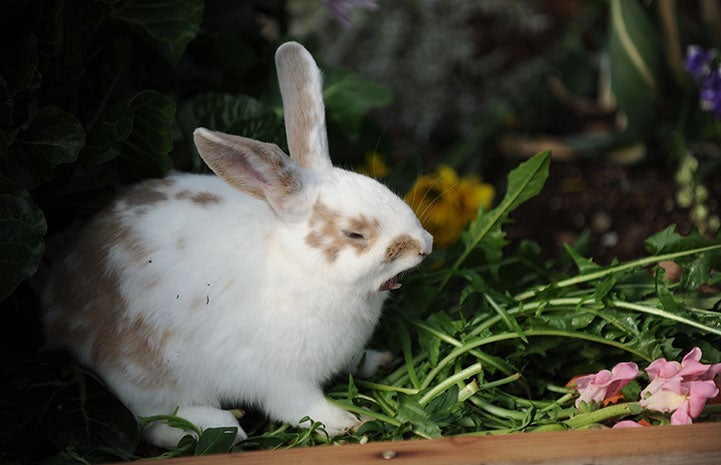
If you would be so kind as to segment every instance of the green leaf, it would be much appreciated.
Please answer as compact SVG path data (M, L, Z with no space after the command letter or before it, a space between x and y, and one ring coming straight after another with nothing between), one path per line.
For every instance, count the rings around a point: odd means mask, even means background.
M54 57L60 50L63 43L63 27L62 20L63 0L50 0L43 2L39 19L39 23L36 29L39 41L38 48L42 55L48 57Z
M111 10L111 18L127 23L144 37L170 64L175 64L184 52L188 44L198 33L202 19L204 4L203 0L168 0L164 1L156 0L129 0Z
M47 414L42 418L41 429L43 436L57 445L60 449L74 445L82 455L98 454L98 450L118 449L129 452L134 451L138 443L138 428L134 415L98 381L87 373L79 373L68 382L58 387L48 396L45 410ZM48 386L39 386L37 391L46 391Z
M495 208L487 212L480 209L477 219L469 224L467 229L462 236L465 250L453 265L453 269L458 269L472 251L477 248L482 250L488 261L494 263L500 260L502 247L506 244L505 235L501 229L502 224L508 221L508 215L520 205L540 192L548 176L551 155L549 150L538 154L520 165L509 173L507 191L501 203Z
M646 248L651 255L658 255L677 252L692 249L713 245L713 241L706 239L696 230L687 236L681 236L676 231L676 225L674 224L646 239L645 244Z
M8 151L8 156L5 161L7 175L11 180L29 188L35 188L53 179L55 167L59 164L72 162L76 160L79 152L85 144L85 132L77 119L56 106L50 105L39 110L28 124L18 132Z
M411 396L399 394L397 418L404 422L410 422L413 426L414 431L421 433L425 437L433 438L440 437L441 431L439 426L429 419L424 407L419 404L415 396Z
M458 385L454 384L447 389L443 394L435 397L426 405L424 409L430 418L437 420L439 416L442 417L448 416L448 414L453 407L458 404L459 389Z
M418 332L418 343L421 348L428 353L429 361L432 367L435 367L438 363L440 351L441 340L433 335L427 332Z
M358 75L337 70L332 70L326 74L323 95L328 117L331 122L335 123L352 139L358 136L362 120L371 109L386 106L392 101L392 94L389 88L373 81L367 80Z
M13 96L29 87L35 75L38 64L38 52L37 54L38 40L34 35L27 34L9 42L4 43L0 50L0 78L4 81L9 98Z
M496 312L509 330L515 332L524 343L528 343L528 340L522 330L516 319L502 307L496 303L490 295L491 294L486 294L485 297L489 304Z
M231 450L235 441L238 427L220 427L216 428L206 428L198 438L194 456L204 455L226 453Z
M351 400L355 399L358 395L358 390L355 384L352 374L348 374L348 383L347 396L349 400Z
M609 51L611 63L611 87L620 108L627 115L630 128L642 136L652 129L655 116L655 102L659 89L658 79L660 55L658 34L638 0L610 0L610 40Z
M138 94L130 100L129 108L134 117L132 132L123 143L123 149L119 158L123 163L126 177L132 179L148 177L162 177L172 168L172 162L168 154L173 146L171 129L175 113L175 104L172 99L154 90L146 90Z
M669 288L668 283L664 278L665 273L662 268L658 267L656 277L656 293L661 303L664 310L673 313L681 313L684 309L683 305L678 302Z
M96 124L89 131L86 144L79 156L79 160L83 165L87 167L99 165L114 159L121 153L122 149L121 143L129 137L133 128L134 115L129 110L127 104L118 102L105 112Z
M595 281L591 284L595 287L594 298L597 302L601 303L603 299L607 297L616 284L618 279L616 275L611 275L606 278L601 280Z
M566 251L571 257L579 270L580 273L583 274L590 272L598 271L601 267L590 259L584 257L577 252L574 247L569 244L565 243L563 245Z
M4 300L23 280L35 274L44 251L44 245L43 238L46 232L46 226L45 219L41 210L37 208L27 190L19 186L15 185L0 177L0 301Z
M282 147L285 146L285 131L282 117L273 109L256 99L245 95L236 95L211 92L197 95L181 104L178 109L177 120L186 141L192 144L192 151L195 155L193 163L196 172L203 164L194 146L192 134L195 128L200 126L219 131L276 144Z

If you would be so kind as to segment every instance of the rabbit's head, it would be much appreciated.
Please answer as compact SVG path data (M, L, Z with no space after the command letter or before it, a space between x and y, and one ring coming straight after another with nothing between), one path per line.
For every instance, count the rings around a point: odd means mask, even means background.
M276 145L199 128L194 133L196 146L209 167L230 185L268 204L279 221L273 235L284 255L295 258L309 266L318 276L335 285L346 284L361 292L383 292L397 287L396 276L401 272L417 265L432 251L432 236L423 229L413 212L400 198L374 179L333 166L329 156L322 91L321 73L308 51L299 44L291 42L281 45L276 54L276 63L285 116L285 122L290 158Z

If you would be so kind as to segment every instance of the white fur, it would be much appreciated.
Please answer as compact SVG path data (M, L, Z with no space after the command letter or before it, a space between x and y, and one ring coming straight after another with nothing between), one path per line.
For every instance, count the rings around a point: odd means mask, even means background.
M257 160L255 149L246 149L247 140L200 129L195 132L201 154L220 176L173 174L161 189L166 199L144 206L136 206L121 197L104 215L117 225L132 231L132 239L142 245L143 258L130 252L127 244L109 242L105 257L98 257L106 274L117 273L117 289L127 305L112 324L119 327L140 319L147 325L137 334L158 350L162 373L150 373L145 365L132 360L118 360L112 364L98 364L93 355L100 334L90 327L83 337L56 342L72 349L83 363L96 370L126 405L139 417L171 413L179 406L178 414L201 427L238 426L236 419L220 408L226 404L257 405L273 419L298 425L305 415L324 423L329 434L336 435L359 421L353 415L327 402L321 385L352 362L373 332L388 292L378 290L384 281L416 265L430 252L432 239L404 202L375 180L330 166L329 156L318 135L325 137L324 121L316 121L308 147L317 148L302 165L289 159L288 169L302 188L285 194L268 166ZM364 253L344 247L331 262L321 250L308 246L309 222L318 201L340 214L336 221L343 222L360 215L378 221L378 240ZM48 325L84 325L73 306L62 300L59 290L50 285L46 296ZM215 154L202 153L217 142L252 166L251 173L216 167ZM285 45L278 51L280 57L289 56L302 65L279 67L281 86L293 77L295 66L315 67L309 54L298 44ZM183 432L156 422L146 432L146 439L158 446L173 447ZM389 244L400 235L411 236L419 245L418 253L409 253L391 262L384 260ZM253 197L229 186L223 179L242 176L264 193ZM387 354L371 353L361 371L368 376L378 365L388 362ZM70 271L79 260L72 254L55 269L56 278ZM203 203L184 199L183 192L211 194L218 201ZM151 388L135 382L140 378L157 380ZM292 96L285 99L285 106L298 110ZM310 96L316 106L323 101L316 92ZM122 340L103 341L103 345L125 344ZM103 314L108 308L84 309ZM246 436L240 427L237 440ZM107 289L92 289L102 295ZM318 93L321 83L313 83ZM273 197L272 206L264 200Z

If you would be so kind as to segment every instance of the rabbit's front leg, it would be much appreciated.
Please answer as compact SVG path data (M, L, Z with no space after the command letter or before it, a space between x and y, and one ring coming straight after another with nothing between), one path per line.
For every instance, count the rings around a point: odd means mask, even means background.
M380 368L389 364L394 359L391 353L387 351L379 351L371 349L366 349L354 356L354 357L344 370L344 372L359 378L368 378L374 375L378 370Z
M264 407L272 418L298 426L306 427L310 426L310 421L300 422L301 418L308 417L313 421L322 422L326 431L331 438L348 430L360 422L356 416L349 412L331 404L326 399L320 387L286 382L283 389L276 388L267 398Z
M233 428L238 428L234 438L236 443L248 437L240 426L236 418L228 411L210 407L198 406L187 406L185 407L180 407L174 415L188 421L203 430L210 428L224 427ZM198 436L195 432L189 431L185 431L179 428L172 427L163 422L158 421L150 424L143 432L145 439L151 443L164 448L171 449L177 446L179 441L185 436L190 434L194 436Z

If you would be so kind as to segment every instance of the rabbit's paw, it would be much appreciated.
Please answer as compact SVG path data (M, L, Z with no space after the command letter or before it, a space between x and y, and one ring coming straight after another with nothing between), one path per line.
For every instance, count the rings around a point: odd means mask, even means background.
M327 403L321 410L308 415L313 421L317 421L323 424L325 430L330 437L341 435L346 433L359 423L359 419L351 413ZM300 424L302 426L310 426L310 422Z
M239 425L237 420L231 412L219 409L208 407L180 407L175 415L188 421L202 430L220 427L237 428L234 442L237 443L247 438L247 435ZM143 432L144 437L146 441L157 446L169 449L176 447L181 439L185 436L189 434L197 438L197 434L193 431L186 431L179 428L169 426L168 424L158 421L150 424Z
M368 378L372 376L382 367L389 364L394 359L391 353L387 351L383 351L383 352L371 349L367 349L355 356L345 371L350 374L359 378Z

